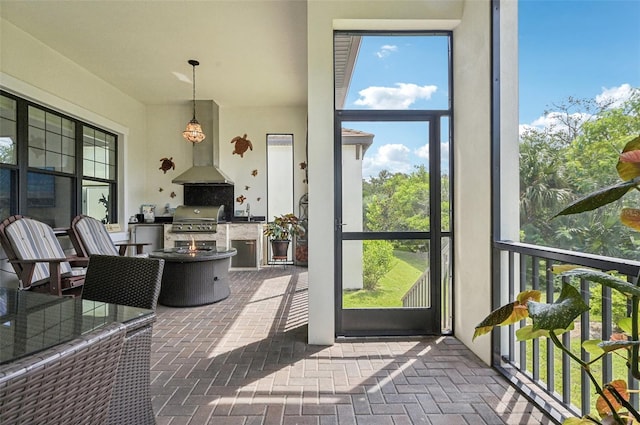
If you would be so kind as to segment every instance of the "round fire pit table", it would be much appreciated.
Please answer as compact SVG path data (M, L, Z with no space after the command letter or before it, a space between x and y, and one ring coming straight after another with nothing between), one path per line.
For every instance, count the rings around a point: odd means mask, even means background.
M236 249L217 249L199 248L194 250L186 248L168 248L151 252L148 257L164 259L165 263L160 293L158 301L162 305L174 307L187 307L205 305L220 301L228 297L230 293L228 273L231 257L237 254Z

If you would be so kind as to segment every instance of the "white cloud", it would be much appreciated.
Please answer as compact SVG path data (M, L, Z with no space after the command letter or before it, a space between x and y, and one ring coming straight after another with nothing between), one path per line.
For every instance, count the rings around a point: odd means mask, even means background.
M566 122L570 122L574 125L579 125L589 120L593 119L593 115L585 113L577 113L569 114L557 112L550 112L545 116L541 116L532 122L519 125L519 135L521 136L529 131L538 130L545 130L556 133L568 131ZM610 88L602 88L602 92L595 97L595 101L600 107L615 108L620 106L634 95L639 95L640 91L636 88L632 88L630 85L625 83L619 86Z
M621 107L623 103L631 98L633 94L638 92L638 89L631 88L630 84L625 83L617 87L609 88L602 87L602 94L597 95L595 99L600 107L615 108Z
M429 158L429 143L424 145L419 147L420 148L415 149L413 153L418 157L423 159L428 162ZM448 157L449 153L449 142L442 142L440 146L441 153L441 157Z
M437 91L437 86L433 85L418 86L412 83L396 83L394 87L382 87L372 86L359 91L360 98L354 102L356 105L369 107L371 109L407 109L419 99L429 100L433 94Z
M387 170L391 173L395 173L400 172L405 173L410 172L412 167L410 161L410 149L406 146L402 144L386 144L379 147L375 154L369 156L371 151L367 151L366 155L363 159L363 178L367 179L378 175L380 171Z
M427 160L429 159L429 145L427 144L425 144L414 151L414 152L418 157L423 158Z
M562 112L550 112L546 115L541 116L529 124L519 124L519 133L521 137L525 132L535 130L545 130L551 133L567 133L569 130L567 123L570 123L572 128L579 126L588 121L594 116L586 113L575 113L569 114Z
M395 52L399 49L396 45L383 45L377 53L376 51L376 56L379 58L384 58L388 56L393 52Z

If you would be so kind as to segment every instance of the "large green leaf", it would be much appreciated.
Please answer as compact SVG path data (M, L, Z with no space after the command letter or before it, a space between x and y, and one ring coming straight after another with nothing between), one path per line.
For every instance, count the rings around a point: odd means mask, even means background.
M626 152L634 150L640 150L640 134L639 136L631 135L633 136L629 136L625 139L622 139L621 142L623 142L624 140L625 145L622 152Z
M619 328L626 334L630 336L632 335L632 318L630 317L626 317L621 319L616 323ZM640 318L639 317L639 322L640 322ZM639 324L639 329L640 327L640 323Z
M479 324L475 327L475 331L472 340L473 340L478 336L485 334L491 331L494 327L499 325L512 315L512 313L517 302L513 302L500 307L492 312Z
M505 305L493 311L479 324L475 327L475 331L472 340L481 335L488 333L496 326L501 326L513 324L528 317L527 303L531 300L540 301L541 292L537 290L531 290L529 291L524 291L518 294L516 301Z
M606 205L619 199L627 193L631 189L640 183L640 178L635 178L631 180L619 183L609 187L601 189L586 196L572 203L567 207L551 218L566 215L576 214L596 209L602 206Z
M590 354L594 356L596 356L600 355L604 353L604 349L599 345L603 342L601 339L597 339L593 340L588 340L583 342L582 344L582 348Z
M604 272L596 270L584 268L575 268L575 269L563 272L560 276L576 277L598 283L616 290L628 296L640 296L640 288L630 283Z
M557 329L565 329L578 317L584 312L589 310L589 306L584 302L578 290L569 284L563 283L562 289L560 295L556 301L551 304L547 304L530 301L528 304L528 310L533 322L533 330L543 329L549 331Z
M516 330L515 334L518 341L525 341L534 339L542 337L549 337L549 330L539 329L534 331L532 325L528 325ZM567 332L574 330L574 323L572 322L568 328L562 329L555 329L554 332L556 336L560 335Z
M640 161L638 161L637 151L640 151L640 136L631 136L632 139L627 143L623 149L623 152L616 166L617 171L620 177L623 181L627 181L639 176L640 176Z
M632 208L622 208L620 215L620 219L623 224L635 230L640 231L640 209Z

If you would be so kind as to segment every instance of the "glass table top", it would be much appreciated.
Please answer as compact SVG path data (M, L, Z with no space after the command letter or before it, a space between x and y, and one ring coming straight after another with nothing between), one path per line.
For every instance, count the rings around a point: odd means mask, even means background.
M153 310L144 309L77 298L62 297L8 288L0 288L0 364L7 363L23 357L71 340L103 326L115 322L126 324L146 317L150 318L155 317Z

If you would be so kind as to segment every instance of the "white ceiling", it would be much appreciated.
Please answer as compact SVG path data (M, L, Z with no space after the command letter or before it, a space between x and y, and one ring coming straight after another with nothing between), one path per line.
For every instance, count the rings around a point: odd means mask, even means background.
M292 106L307 105L307 89L306 0L230 0L172 1L148 0L107 1L50 0L46 1L0 0L0 14L3 18L124 92L146 104L162 104L183 102L192 98L192 69L187 60L196 59L201 63L196 69L196 98L211 99L223 107L246 106Z

